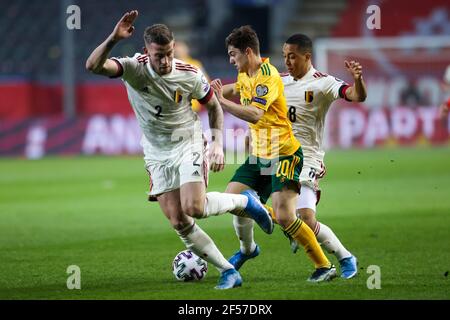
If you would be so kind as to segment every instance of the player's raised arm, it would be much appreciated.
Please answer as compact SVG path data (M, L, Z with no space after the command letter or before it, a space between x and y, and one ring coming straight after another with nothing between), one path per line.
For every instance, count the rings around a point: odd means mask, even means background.
M214 79L214 80L210 82L214 89L214 87L222 87L222 91L223 95L226 99L230 99L239 96L239 92L235 89L236 83L232 83L224 85L222 84L220 79Z
M211 84L218 99L224 110L243 120L251 123L256 124L259 120L264 114L264 110L252 105L249 105L244 108L239 104L233 102L224 97L224 86L223 86L220 81L213 80ZM225 89L228 90L227 93L230 94L230 86L228 85ZM233 85L232 90L235 90Z
M134 30L133 24L138 15L137 9L124 14L124 15L116 25L113 31L104 42L97 47L90 55L86 62L86 69L94 73L112 77L117 76L120 72L120 66L114 61L108 58L109 53L117 42L131 36Z
M354 80L354 84L346 90L345 95L347 99L355 102L364 102L367 96L367 91L365 83L362 76L362 67L359 62L355 61L345 61L345 65L349 73L353 76Z

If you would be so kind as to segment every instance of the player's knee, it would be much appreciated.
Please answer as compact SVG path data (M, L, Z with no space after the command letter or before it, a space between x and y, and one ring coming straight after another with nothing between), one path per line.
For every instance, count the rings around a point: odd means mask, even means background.
M316 222L316 219L314 214L305 213L301 213L303 214L300 214L300 219L305 223L312 229L314 230Z
M274 208L277 222L281 227L285 229L286 228L294 221L295 221L295 215L289 213L289 208L283 204L280 204Z
M204 215L204 211L203 213L204 207L204 203L200 203L202 202L200 201L190 200L192 201L187 201L182 204L183 213L184 213L189 216L195 218L202 218Z

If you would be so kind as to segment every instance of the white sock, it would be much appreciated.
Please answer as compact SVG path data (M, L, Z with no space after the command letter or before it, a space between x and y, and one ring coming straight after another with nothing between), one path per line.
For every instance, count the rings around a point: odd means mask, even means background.
M208 192L206 195L204 209L204 218L211 216L215 216L223 214L231 211L237 209L244 209L247 205L248 199L246 196L239 194L224 193L216 192Z
M252 219L238 216L233 216L233 223L235 230L236 234L240 241L240 248L241 252L247 255L253 253L256 247L256 243L254 242L253 233L253 226L254 222Z
M229 263L218 249L212 239L194 222L194 224L184 228L184 229L176 231L182 241L183 241L187 248L203 259L215 266L221 274L224 270L234 269L233 265Z
M335 255L339 261L343 259L351 256L351 253L345 248L337 237L334 233L329 227L324 224L317 222L316 226L314 231L317 239L320 244L327 252Z

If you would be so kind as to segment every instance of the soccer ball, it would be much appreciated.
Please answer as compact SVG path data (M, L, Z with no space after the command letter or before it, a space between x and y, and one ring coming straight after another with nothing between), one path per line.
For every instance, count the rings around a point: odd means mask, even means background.
M178 253L175 257L173 261L172 266L173 273L176 279L182 281L188 281L199 280L203 279L207 272L207 262L205 261L190 250L185 250Z

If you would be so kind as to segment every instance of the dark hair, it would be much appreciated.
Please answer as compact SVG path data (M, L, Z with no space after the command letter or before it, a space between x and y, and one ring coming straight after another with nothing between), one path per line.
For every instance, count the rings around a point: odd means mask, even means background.
M303 34L295 34L291 36L286 40L286 44L290 44L297 45L299 50L303 53L307 52L312 53L312 40L307 36Z
M233 30L228 36L225 41L226 48L230 45L238 49L243 53L248 47L252 49L257 56L260 52L259 47L259 40L257 35L250 25L246 25L238 28L233 29Z
M144 40L146 44L155 43L161 45L166 45L170 43L174 38L172 31L165 25L163 24L154 24L154 25L147 27L144 32Z

